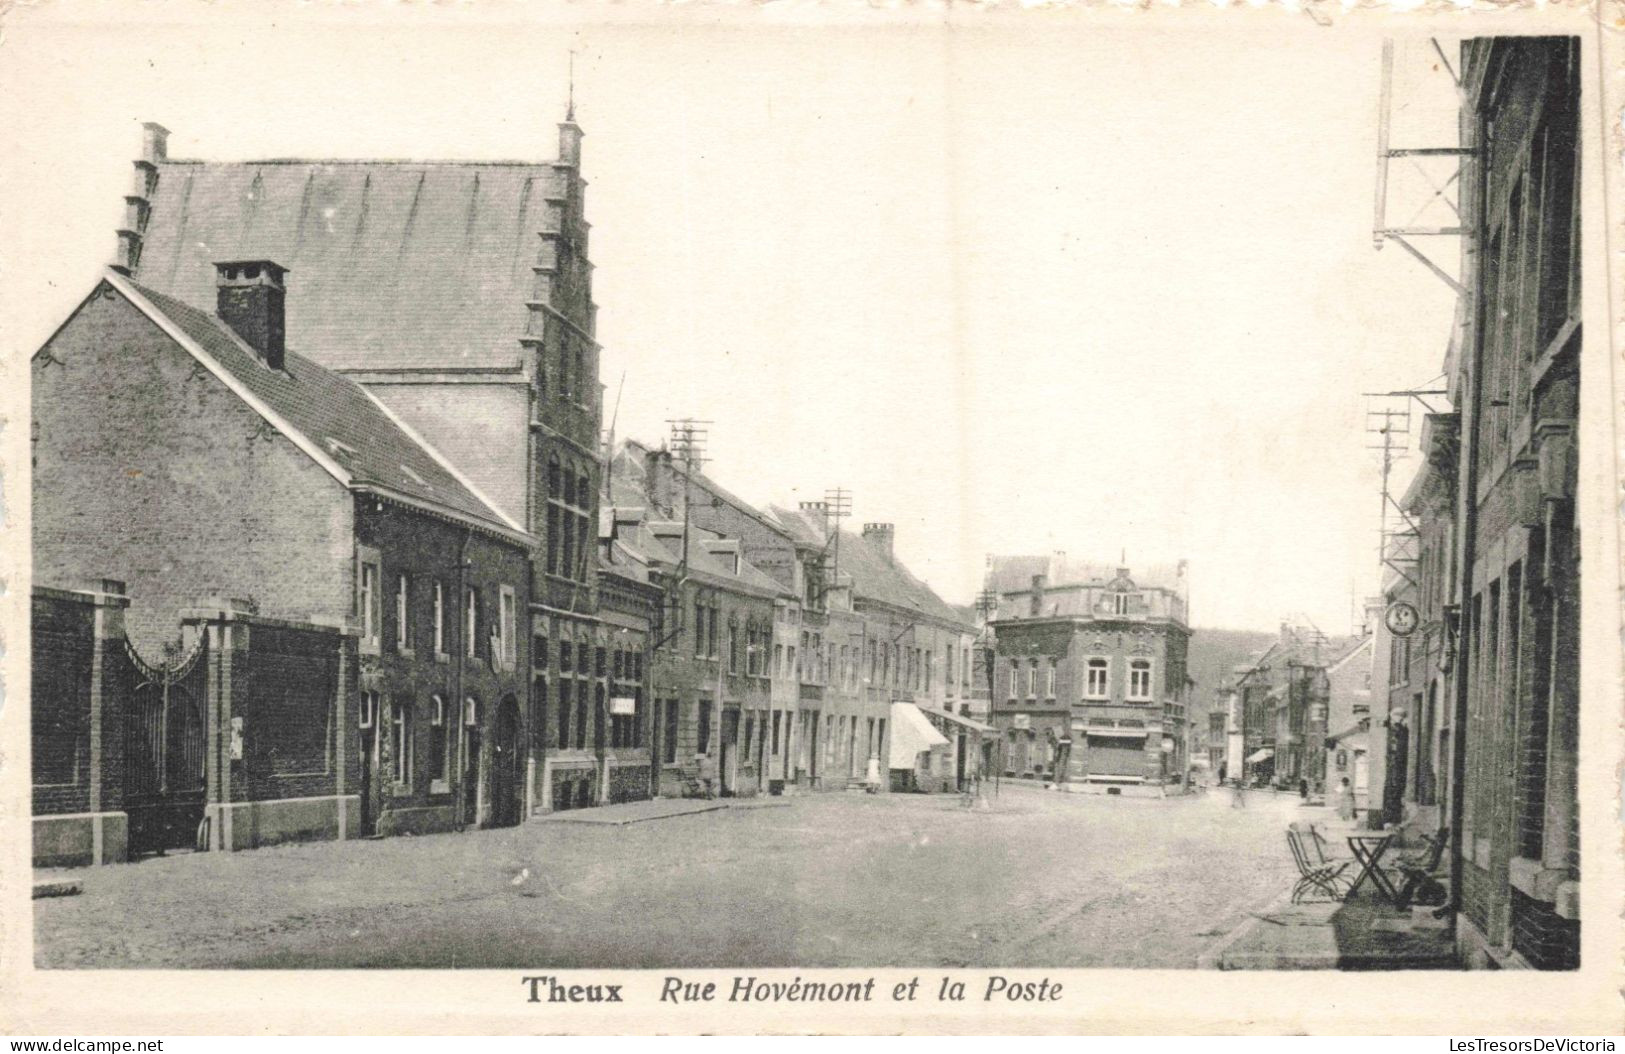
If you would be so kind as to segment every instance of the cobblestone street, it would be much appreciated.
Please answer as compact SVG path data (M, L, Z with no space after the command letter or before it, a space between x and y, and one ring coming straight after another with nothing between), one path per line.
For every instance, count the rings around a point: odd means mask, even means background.
M952 796L802 795L780 808L735 808L618 827L536 822L508 830L279 847L243 853L186 855L81 871L84 894L35 903L37 961L41 967L670 967L772 966L1190 967L1207 945L1285 888L1291 867L1280 832L1299 807L1295 796L1251 795L1247 810L1232 809L1226 791L1164 801L1063 795L1008 784L988 811L965 811Z

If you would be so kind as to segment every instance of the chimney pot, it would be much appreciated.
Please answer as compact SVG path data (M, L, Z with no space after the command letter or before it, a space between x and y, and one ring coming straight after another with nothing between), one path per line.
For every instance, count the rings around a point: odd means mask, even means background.
M215 262L217 285L217 314L241 338L247 343L267 366L273 369L283 369L285 356L285 276L288 270L268 259Z

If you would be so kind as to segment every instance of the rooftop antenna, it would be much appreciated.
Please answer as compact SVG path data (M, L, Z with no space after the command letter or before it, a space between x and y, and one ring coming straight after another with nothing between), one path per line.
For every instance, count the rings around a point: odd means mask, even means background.
M574 62L576 50L572 47L568 52L569 71L567 95L567 120L574 121Z
M603 495L607 500L612 494L610 479L615 450L615 436L618 419L618 412L623 392L626 373L624 368L617 387L617 393L611 418L604 442L605 447L603 481Z

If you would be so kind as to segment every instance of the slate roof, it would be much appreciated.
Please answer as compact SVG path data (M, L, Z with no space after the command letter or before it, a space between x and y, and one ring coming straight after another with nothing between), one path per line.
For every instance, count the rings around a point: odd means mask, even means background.
M895 559L888 561L880 546L858 533L842 529L840 533L839 570L843 578L851 576L855 596L906 610L914 610L946 623L963 626L966 632L974 632L974 623L968 623L924 582L916 577ZM772 505L769 510L774 520L799 540L812 540L813 544L822 544L822 523L814 521L813 514Z
M340 482L354 488L376 487L508 535L528 538L517 524L503 516L434 451L360 385L291 351L286 354L283 370L272 370L221 320L165 294L114 274L106 279L159 324L167 320L224 371L232 384L271 411L280 422L298 434L288 438L318 452L341 470Z
M288 269L287 346L332 369L518 368L540 239L548 215L547 198L563 193L565 171L553 163L288 160L231 162L157 161L158 176L134 277L146 287L189 303L212 303L215 296L214 260L271 259Z
M1064 553L1051 555L996 555L992 557L986 578L986 588L1001 593L1029 592L1035 575L1044 575L1047 587L1092 586L1104 587L1117 577L1118 564L1092 563L1068 558ZM1137 588L1163 588L1183 596L1183 581L1177 564L1155 564L1142 567L1130 565L1130 578Z

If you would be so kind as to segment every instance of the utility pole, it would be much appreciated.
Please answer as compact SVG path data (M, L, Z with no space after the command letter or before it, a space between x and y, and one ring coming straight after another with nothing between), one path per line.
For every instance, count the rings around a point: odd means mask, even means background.
M831 547L833 555L833 568L829 581L826 585L826 591L837 586L839 581L839 559L841 520L851 515L852 493L843 487L839 486L825 490L826 530L831 533L825 544Z
M983 621L982 632L988 635L987 647L982 648L988 692L989 719L992 711L995 677L994 671L996 648L990 624L998 610L999 595L996 591L984 588L976 597L976 608ZM1002 771L1007 761L1007 746L1004 735L1001 731L998 746L998 762L994 772L995 798L1000 795Z

